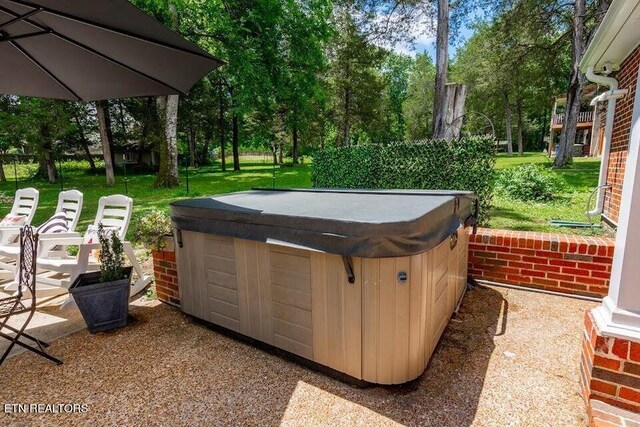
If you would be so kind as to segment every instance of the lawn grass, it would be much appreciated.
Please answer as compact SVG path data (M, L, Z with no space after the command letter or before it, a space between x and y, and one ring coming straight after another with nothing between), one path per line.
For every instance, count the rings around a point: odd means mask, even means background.
M526 163L533 163L542 165L549 168L558 178L560 185L552 200L547 202L524 202L512 199L504 195L496 194L495 196L489 224L490 228L586 234L590 235L603 233L601 229L555 227L547 225L549 220L562 220L583 222L587 221L585 213L589 196L597 186L599 173L600 161L594 158L576 158L570 167L559 169L551 169L551 161L542 153L525 153L524 157L515 155L511 157L500 153L496 163L497 170L513 167ZM589 209L593 208L595 201L594 194ZM594 218L597 224L600 218Z
M184 168L180 168L181 186L173 189L153 189L154 173L129 174L127 178L128 195L134 199L133 222L146 212L155 208L168 212L170 202L185 198L244 190L256 187L311 187L311 168L310 164L274 168L272 164L260 158L248 158L241 161L241 171L234 172L228 167L226 172L222 172L219 163L209 166L189 170L189 194L186 189L186 172ZM100 196L112 194L125 194L125 184L121 169L116 176L116 184L112 187L106 186L104 174L92 175L88 173L88 162L65 162L63 166L63 189L76 189L84 193L84 205L78 229L83 232L88 224L93 223ZM40 201L32 224L39 224L49 218L54 212L61 187L59 183L51 184L41 179L30 178L36 170L35 165L18 165L18 188L35 187L40 191ZM13 165L4 165L8 181L0 183L0 192L7 196L13 196L15 189ZM0 201L0 215L7 214L11 207L9 202L3 197ZM133 227L131 227L127 237L132 238Z
M268 158L252 157L242 159L240 172L232 172L229 167L226 172L222 172L219 164L189 170L189 193L187 194L185 169L181 168L181 186L173 189L153 189L154 172L129 174L127 179L128 195L134 199L134 220L153 208L169 211L169 202L191 197L245 190L257 187L275 187L280 188L311 187L311 164L273 168ZM598 183L599 159L579 158L568 168L553 171L562 183L553 201L541 203L515 201L500 194L496 194L489 224L493 228L540 231L552 231L587 234L600 234L600 230L559 228L548 226L548 221L554 219L577 221L586 221L584 213L588 196ZM88 173L88 166L86 162L72 161L63 164L63 189L76 188L84 193L84 207L78 230L83 231L93 222L100 196L111 194L125 194L125 184L121 169L116 176L116 186L106 187L103 174L92 175ZM31 178L36 169L36 165L18 165L18 188L33 186L40 190L39 206L33 223L38 225L53 214L61 184L50 184L44 180ZM542 153L525 153L524 157L499 155L496 164L496 169L500 170L526 163L535 163L550 166L550 160ZM11 197L15 190L13 164L4 166L8 181L0 183L0 193ZM4 198L0 198L0 216L10 210L10 203ZM129 239L132 235L133 226L129 232Z

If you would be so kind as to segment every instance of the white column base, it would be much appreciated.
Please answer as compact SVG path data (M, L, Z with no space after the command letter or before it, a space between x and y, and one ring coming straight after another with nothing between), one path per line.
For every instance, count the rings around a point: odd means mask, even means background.
M640 341L640 313L633 312L617 308L611 298L608 296L603 299L603 301L601 305L592 310L593 317L599 331L605 336L631 340L636 341Z

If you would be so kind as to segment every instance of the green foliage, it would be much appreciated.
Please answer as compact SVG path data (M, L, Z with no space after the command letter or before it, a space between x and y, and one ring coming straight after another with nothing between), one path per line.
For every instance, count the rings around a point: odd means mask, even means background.
M333 148L315 153L312 174L313 187L336 188L409 189L472 190L480 199L480 220L486 222L491 204L493 193L492 183L494 174L495 157L494 142L491 138L475 137L448 142L443 140L427 141L419 143L400 143L383 146L374 144L347 148Z
M126 278L124 267L124 252L122 242L116 232L110 232L105 230L102 224L98 225L98 235L101 246L100 255L100 278L101 282L110 282L120 280Z
M555 176L545 168L532 164L526 164L503 170L498 173L496 183L496 189L501 193L522 201L547 201L552 199L559 186L559 182Z
M153 209L137 220L135 230L135 241L142 244L148 248L156 250L164 249L165 245L165 236L172 234L172 227L170 218L166 213L156 209Z
M409 76L407 92L407 97L402 106L406 122L406 138L411 141L427 138L431 135L431 131L430 127L433 110L434 96L434 84L436 72L435 64L427 53L417 55Z

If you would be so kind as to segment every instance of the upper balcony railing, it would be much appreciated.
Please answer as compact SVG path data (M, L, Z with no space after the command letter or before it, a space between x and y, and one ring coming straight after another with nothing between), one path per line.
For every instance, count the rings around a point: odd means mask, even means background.
M582 111L584 112L579 112L578 117L578 123L585 123L592 122L593 115L593 111ZM564 120L564 114L554 114L552 120L552 124L555 125L562 125Z

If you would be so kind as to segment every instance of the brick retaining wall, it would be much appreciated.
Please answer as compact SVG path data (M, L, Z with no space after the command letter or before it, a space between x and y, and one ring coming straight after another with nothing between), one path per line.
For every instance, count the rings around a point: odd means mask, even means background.
M179 284L178 279L175 252L166 250L155 250L152 252L153 260L153 268L154 272L156 293L158 300L174 305L180 306Z
M563 234L484 229L480 227L476 235L471 235L469 247L469 274L474 278L559 292L598 297L607 295L614 249L614 240L609 238L580 236Z

